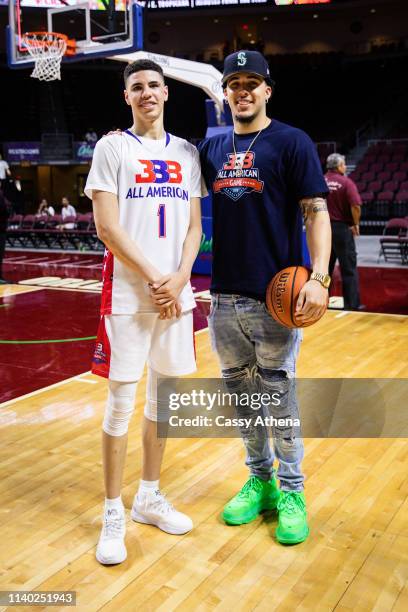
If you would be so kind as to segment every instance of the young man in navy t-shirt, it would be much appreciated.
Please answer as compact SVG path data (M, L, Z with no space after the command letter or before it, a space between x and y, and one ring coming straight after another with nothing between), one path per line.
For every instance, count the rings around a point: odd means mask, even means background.
M301 338L301 330L282 327L268 313L264 304L267 284L276 273L287 266L302 264L302 211L305 220L308 244L314 273L302 290L297 306L297 318L304 323L325 309L329 282L328 269L331 244L330 222L324 197L328 191L313 142L303 131L266 116L266 107L274 88L265 58L257 51L239 51L225 58L223 79L224 95L232 111L234 130L202 141L200 148L202 170L207 186L213 192L213 270L211 287L212 303L209 319L210 334L221 364L222 374L230 391L243 392L254 384L271 394L279 390L281 400L278 407L270 406L269 413L274 418L297 418L297 402L288 380L295 376L297 355ZM278 489L273 470L274 456L271 451L266 426L242 427L241 432L246 448L250 478L240 491L224 508L223 517L228 524L248 523L264 509L278 508L279 520L276 536L281 543L297 543L305 540L309 533L303 489L304 477L301 470L304 443L289 424L282 428L274 427L274 452L279 464L277 474L280 484ZM252 407L237 406L238 416L245 418L254 414Z

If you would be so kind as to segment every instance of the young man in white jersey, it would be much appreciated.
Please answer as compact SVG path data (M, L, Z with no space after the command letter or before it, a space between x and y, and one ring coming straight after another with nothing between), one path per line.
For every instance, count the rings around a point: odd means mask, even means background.
M159 477L165 442L157 437L157 381L159 377L186 375L196 370L192 310L195 306L190 280L191 271L201 241L200 184L201 173L198 152L190 143L165 132L163 125L163 109L169 93L160 66L148 60L138 60L125 68L125 101L132 108L133 126L120 135L113 134L97 142L85 191L92 198L97 234L106 246L100 323L92 371L109 379L109 393L103 425L103 464L106 495L102 530L96 553L97 560L103 564L120 563L126 559L125 534L125 511L121 498L121 487L126 452L128 424L133 410L137 383L147 362L146 402L144 411L142 479L131 510L131 518L135 521L155 525L167 533L180 534L188 532L193 526L190 518L174 509L159 490Z

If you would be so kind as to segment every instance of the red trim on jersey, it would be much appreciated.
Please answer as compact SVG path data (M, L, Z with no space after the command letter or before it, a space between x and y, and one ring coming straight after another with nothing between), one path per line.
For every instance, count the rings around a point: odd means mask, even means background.
M105 316L102 315L100 319L94 353L92 360L92 367L91 369L93 374L98 375L105 378L109 378L110 365L111 359L111 351L110 342L106 331L105 320Z
M100 313L104 315L112 314L112 295L113 281L114 263L114 259L113 255L110 251L106 249L105 252L103 266L102 282L103 284L102 291L101 304L101 308Z

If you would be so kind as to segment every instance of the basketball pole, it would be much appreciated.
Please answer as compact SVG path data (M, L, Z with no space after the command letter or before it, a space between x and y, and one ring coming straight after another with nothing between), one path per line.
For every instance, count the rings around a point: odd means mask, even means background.
M113 34L115 31L116 13L115 4L115 0L102 0L102 2L104 6L107 11L108 17L108 26L109 34Z

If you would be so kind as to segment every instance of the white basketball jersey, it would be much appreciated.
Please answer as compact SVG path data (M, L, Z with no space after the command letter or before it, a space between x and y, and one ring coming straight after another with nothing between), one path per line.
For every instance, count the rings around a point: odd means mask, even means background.
M149 260L163 275L176 272L180 265L183 247L190 221L190 197L201 197L201 171L198 151L194 146L182 139L169 134L160 142L136 136L128 130L119 135L103 137L96 145L91 168L85 188L86 195L92 199L92 190L106 191L118 195L120 224ZM132 314L136 312L158 312L150 297L147 283L133 270L126 266L106 250L104 262L101 314ZM190 281L184 288L179 298L183 313L195 307Z

